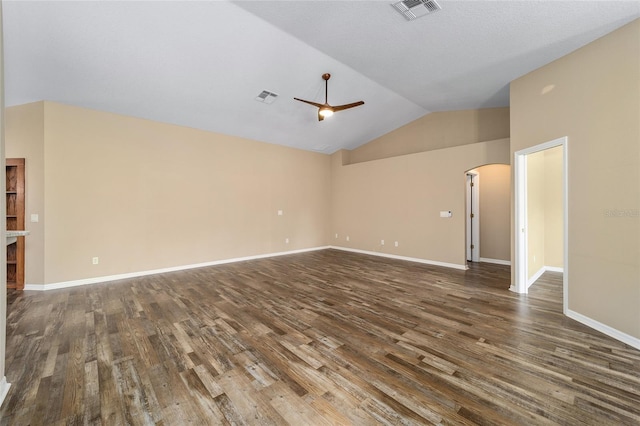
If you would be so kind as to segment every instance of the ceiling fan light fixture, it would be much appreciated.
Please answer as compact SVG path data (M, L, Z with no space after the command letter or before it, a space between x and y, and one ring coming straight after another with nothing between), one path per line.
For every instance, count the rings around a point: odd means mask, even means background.
M336 112L352 108L358 106L363 105L365 101L360 101L348 104L341 105L337 105L333 106L328 103L328 81L331 76L328 72L322 75L322 78L325 82L325 100L324 104L293 97L295 100L311 105L318 108L318 120L322 121L326 118L332 116Z
M333 109L329 107L323 107L319 109L319 113L322 117L327 118L333 115L334 113Z

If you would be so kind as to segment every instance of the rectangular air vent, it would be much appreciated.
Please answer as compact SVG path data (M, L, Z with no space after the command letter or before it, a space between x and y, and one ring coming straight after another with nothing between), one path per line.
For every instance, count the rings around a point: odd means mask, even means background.
M278 96L278 95L274 93L269 91L264 90L254 99L257 101L262 102L268 104L270 104L274 102Z
M441 10L440 5L434 0L405 0L393 4L392 6L408 20L410 21L434 12Z

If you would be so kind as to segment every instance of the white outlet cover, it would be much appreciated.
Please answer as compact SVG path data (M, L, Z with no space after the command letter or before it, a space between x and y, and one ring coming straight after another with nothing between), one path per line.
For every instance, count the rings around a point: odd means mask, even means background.
M348 236L346 236L346 241L350 241L350 237Z
M39 215L37 214L31 214L31 221L32 223L36 223L39 222Z
M384 245L385 243L385 241L383 240L381 240L381 245Z
M398 241L395 241L395 247L398 247L399 245Z
M283 214L283 210L278 210L277 212L278 216L282 216Z

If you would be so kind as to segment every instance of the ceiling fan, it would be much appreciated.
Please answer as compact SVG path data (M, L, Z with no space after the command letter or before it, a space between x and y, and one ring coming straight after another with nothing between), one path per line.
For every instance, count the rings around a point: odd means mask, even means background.
M325 80L325 103L323 104L297 98L293 99L318 107L318 120L321 121L325 118L330 117L335 112L359 106L364 104L364 102L360 101L348 104L336 106L332 106L328 104L328 81L331 76L328 72L322 75L323 80Z

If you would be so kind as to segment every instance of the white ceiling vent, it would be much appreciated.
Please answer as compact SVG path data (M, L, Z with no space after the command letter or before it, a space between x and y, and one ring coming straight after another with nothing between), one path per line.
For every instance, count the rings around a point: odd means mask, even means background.
M269 91L264 90L254 99L257 101L262 102L268 104L270 104L274 102L278 96L278 95L274 93Z
M441 6L434 0L404 0L391 5L408 20L410 21L434 12L441 10Z

